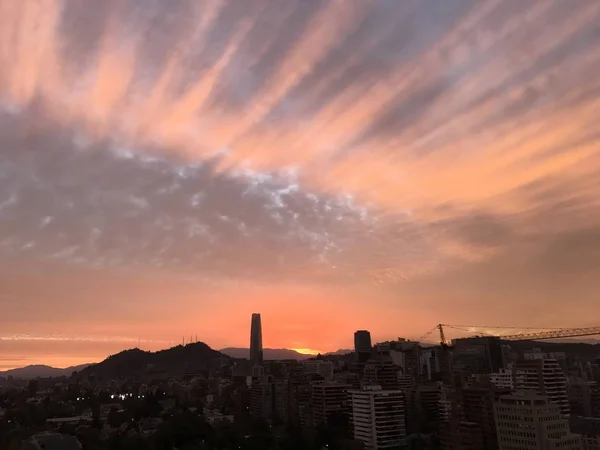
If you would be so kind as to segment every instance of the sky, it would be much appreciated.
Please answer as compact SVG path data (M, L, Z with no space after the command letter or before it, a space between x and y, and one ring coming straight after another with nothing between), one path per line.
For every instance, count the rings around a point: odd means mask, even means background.
M354 330L369 329L375 341L419 337L438 323L515 327L597 326L600 267L600 135L597 124L600 99L600 3L581 0L526 2L519 0L0 0L0 369L44 362L59 367L100 360L125 348L159 349L197 338L214 348L249 346L251 313L261 312L265 347L331 351L352 346Z

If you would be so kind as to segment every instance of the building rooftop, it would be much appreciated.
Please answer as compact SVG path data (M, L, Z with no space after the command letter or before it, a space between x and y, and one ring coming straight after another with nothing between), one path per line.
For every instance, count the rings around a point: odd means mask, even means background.
M21 443L20 450L81 450L82 447L78 439L72 436L56 433L43 433L41 434L37 434L33 436L28 440Z

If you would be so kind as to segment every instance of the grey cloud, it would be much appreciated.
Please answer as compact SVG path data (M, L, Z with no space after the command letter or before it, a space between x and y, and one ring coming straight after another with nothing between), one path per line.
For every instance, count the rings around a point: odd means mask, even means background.
M16 124L7 124L2 132L2 170L0 174L2 229L0 252L4 258L24 257L92 267L152 267L169 271L194 272L201 276L303 279L306 268L313 274L312 265L321 266L321 275L312 275L322 280L369 279L369 264L385 267L391 264L398 270L406 270L421 246L428 246L426 240L407 240L408 234L390 230L391 223L378 221L378 211L358 205L348 196L325 196L308 191L290 174L262 174L242 170L236 175L216 173L211 163L191 165L176 160L134 154L107 141L78 150L71 132L56 130L24 135ZM404 227L415 228L409 222Z
M379 138L384 137L393 137L403 130L409 129L413 125L419 121L423 116L431 112L431 103L444 94L449 87L443 83L428 85L423 88L411 93L406 101L398 102L391 102L392 106L373 121L367 129L350 144L350 148L366 143L375 136ZM421 157L427 154L422 152L413 157Z
M600 229L595 228L552 234L537 239L533 260L536 270L541 274L549 274L553 277L572 279L577 280L585 277L594 280L600 279Z
M474 211L470 214L465 216L458 216L446 222L437 223L435 226L444 230L452 236L464 242L469 246L482 247L495 247L510 244L516 240L515 231L505 218L497 217L491 214L479 211Z
M239 49L240 56L239 60L235 60L227 67L223 80L227 88L216 93L213 101L223 107L236 108L250 104L254 99L255 95L265 87L280 65L302 36L311 32L308 28L311 20L326 6L325 2L295 0L269 5L260 16ZM261 58L250 65L246 63L255 59L254 55L258 48L263 54Z
M296 113L310 115L319 111L323 104L328 104L348 88L365 84L373 85L393 71L404 61L410 61L441 38L445 32L455 24L463 14L473 6L473 2L436 2L409 1L400 3L387 0L372 3L370 8L354 29L348 35L339 41L327 58L319 62L311 73L303 79L290 96L301 99L304 92L311 92L327 78L331 77L330 83L324 88L314 104L298 104ZM332 78L332 73L336 73L340 66L347 68Z
M303 182L302 173L217 172L218 158L195 164L168 155L176 153L167 148L128 148L114 136L87 144L76 120L62 126L40 94L29 107L1 103L9 113L0 112L0 259L8 263L42 261L50 266L97 268L101 271L145 269L219 279L322 283L374 282L418 291L425 282L466 297L460 305L471 306L482 298L530 296L539 304L543 296L571 290L590 298L598 266L599 185L595 153L582 163L583 169L548 176L472 206L467 199L432 199L424 215L382 210L349 196L352 186L338 184L336 193L317 192ZM476 162L489 148L464 145L467 138L490 131L489 145L566 107L593 106L599 87L589 76L597 71L599 58L591 51L598 43L598 19L591 14L569 32L569 13L590 5L588 1L540 4L518 1L487 2L438 0L416 1L383 0L371 2L326 54L269 110L265 120L275 128L279 121L301 129L302 124L349 90L357 95L346 107L360 116L359 97L394 72L422 75L399 96L395 85L372 116L363 119L354 141L333 153L351 153L356 145L373 144L373 159L384 140L415 133L393 149L411 171L413 159L436 158L436 151ZM196 0L81 2L67 0L62 14L60 43L69 67L65 74L85 83L107 36L126 46L138 37L134 77L129 94L147 94L173 54L182 56L172 87L178 95L186 91L227 48L235 31L249 21L250 29L207 99L220 110L239 112L259 99L302 37L311 34L310 23L331 2L316 0L270 2L266 0L226 1L201 43L189 40L205 11ZM549 156L568 155L573 147L598 144L591 112L571 118L583 122L572 134L525 158L516 158L492 177L502 178L526 169L537 169ZM453 167L452 159L444 154L433 172L424 169L424 178ZM547 44L555 31L565 34L562 40L537 53L534 43ZM519 150L535 140L529 134L511 144ZM367 179L359 195L381 186ZM466 163L465 178L478 167ZM514 26L511 33L495 39L508 26ZM224 114L224 120L235 121L237 116ZM403 192L405 185L386 184ZM106 33L115 20L115 34ZM111 112L120 121L120 107ZM540 137L554 130L541 128ZM430 296L440 302L439 290ZM341 122L332 135L345 128ZM563 117L550 117L557 125ZM505 309L510 302L493 307ZM538 7L539 16L529 16ZM582 274L587 281L579 287Z
M593 326L597 324L596 314L590 313L597 308L597 281L600 277L600 235L596 229L559 234L547 234L521 239L505 246L494 256L483 261L448 268L446 272L428 274L398 286L390 286L385 289L397 292L397 298L418 301L424 311L431 311L432 323L461 323L477 326L482 325L548 327Z

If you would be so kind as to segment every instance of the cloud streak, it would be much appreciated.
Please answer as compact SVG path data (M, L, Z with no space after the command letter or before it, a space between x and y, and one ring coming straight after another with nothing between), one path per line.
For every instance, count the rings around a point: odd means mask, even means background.
M0 336L0 340L5 341L31 341L54 342L99 342L122 343L130 344L135 343L139 343L166 344L170 341L159 341L143 339L137 339L129 337L119 336L61 336L55 335L45 336L23 335L10 335L8 336Z
M561 296L576 295L588 306L593 276L598 275L596 229L599 224L600 160L596 119L600 104L600 84L592 75L600 69L599 33L600 6L594 2L438 1L285 1L249 0L242 6L229 0L181 1L172 4L128 2L0 0L0 255L4 261L37 263L99 273L150 273L192 279L212 289L240 289L240 284L283 289L303 283L317 290L353 286L387 307L417 299L435 314L450 316L453 302L463 306L463 313L480 302L487 304L471 319L510 318L509 309L527 296L532 313L547 299L557 311L540 314L535 325L554 324L566 307ZM421 305L409 308L415 316L425 317ZM323 348L319 342L304 342L304 348Z

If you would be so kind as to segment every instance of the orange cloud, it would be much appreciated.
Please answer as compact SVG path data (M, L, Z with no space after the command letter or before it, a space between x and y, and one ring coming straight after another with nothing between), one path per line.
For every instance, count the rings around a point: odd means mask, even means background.
M121 280L112 269L134 273L130 293L100 286L120 299L109 304L120 313L69 325L46 304L40 308L52 316L38 336L53 336L57 326L68 326L71 336L120 336L124 326L151 340L170 341L182 330L201 330L219 346L245 344L250 313L260 310L266 323L265 346L328 350L350 345L352 329L373 327L383 339L407 332L414 337L453 312L455 302L472 321L489 316L514 320L509 311L526 295L536 306L550 296L560 310L561 298L576 293L591 309L589 283L598 261L593 252L599 220L598 203L600 161L598 135L600 47L594 28L600 18L599 3L524 2L510 5L503 1L462 2L290 1L276 7L263 0L241 9L226 0L196 2L166 14L139 11L134 4L113 4L97 36L82 23L66 28L67 1L0 0L0 114L8 118L0 131L9 170L0 174L7 197L0 198L1 254L101 269L75 290L85 299L98 280ZM12 334L38 335L23 323L22 310L15 306ZM202 288L182 289L172 274L201 278ZM381 309L370 308L372 302L406 317L405 329ZM11 149L38 149L35 157L14 157ZM141 273L156 274L155 291L137 277ZM31 300L38 295L33 288L21 285L16 292ZM151 35L168 44L164 55L149 42ZM560 312L537 313L540 321L558 321ZM64 290L63 282L41 277L43 285ZM132 292L152 301L126 303ZM85 37L79 49L69 50L80 34ZM165 310L165 301L175 302L181 310ZM55 209L38 217L34 212L50 205ZM131 318L138 306L146 319ZM106 217L90 212L95 208L106 212ZM504 278L497 286L492 274Z

